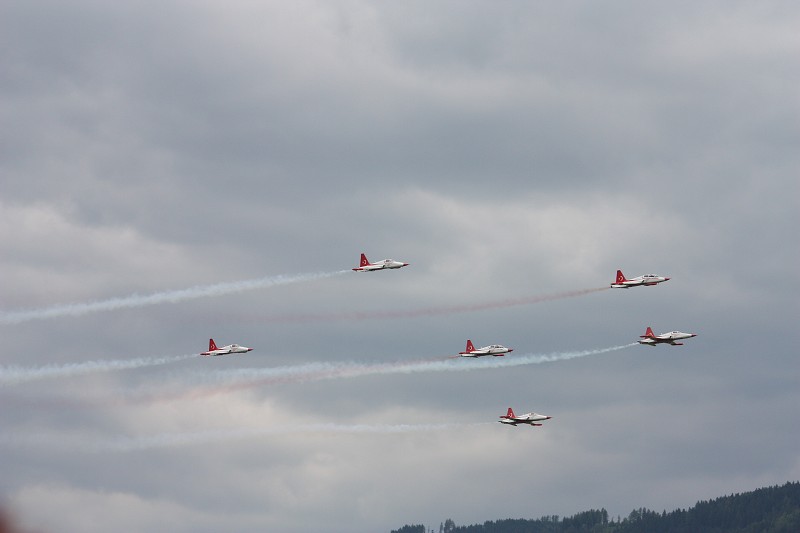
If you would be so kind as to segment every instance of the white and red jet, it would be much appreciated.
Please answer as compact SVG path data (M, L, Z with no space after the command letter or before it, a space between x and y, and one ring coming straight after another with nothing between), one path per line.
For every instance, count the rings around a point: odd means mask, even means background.
M514 350L511 348L507 348L501 345L497 344L487 346L477 349L474 346L471 340L467 340L465 352L459 352L459 355L463 357L478 357L490 355L495 356L502 356Z
M498 417L500 418L499 422L501 423L515 426L519 424L528 424L532 426L542 426L543 424L537 422L551 419L551 416L543 415L533 412L518 416L514 414L513 410L510 406L508 409L507 415Z
M640 336L641 340L637 341L644 345L655 346L658 344L683 345L683 343L675 341L691 338L697 336L695 333L685 333L678 331L673 331L655 336L652 330L648 325L645 335Z
M370 263L365 254L361 253L360 266L351 270L358 272L373 271L387 269L398 269L409 265L408 263L387 259L382 260L375 263Z
M628 280L624 275L621 270L617 270L616 281L609 286L612 288L627 288L639 286L652 286L669 280L671 278L660 276L650 274L636 277Z
M201 352L201 355L208 356L218 356L239 353L245 353L253 350L253 348L237 345L239 344L233 344L218 348L213 339L209 339L209 349L205 352Z

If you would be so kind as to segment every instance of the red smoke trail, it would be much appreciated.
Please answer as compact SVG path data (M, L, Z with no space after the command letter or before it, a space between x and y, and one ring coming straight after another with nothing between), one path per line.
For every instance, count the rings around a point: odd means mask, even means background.
M446 306L437 306L417 309L341 312L286 315L269 315L251 318L257 322L278 323L299 323L323 321L377 320L384 319L413 318L454 314L513 307L582 296L607 290L608 286L583 289L556 293L484 302Z

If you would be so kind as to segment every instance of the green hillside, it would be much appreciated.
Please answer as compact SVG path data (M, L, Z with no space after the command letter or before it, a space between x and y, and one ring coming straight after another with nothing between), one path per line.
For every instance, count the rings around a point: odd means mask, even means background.
M658 512L643 508L634 510L625 518L610 518L606 509L584 511L570 517L548 516L537 519L504 519L466 526L456 526L452 519L448 519L438 526L439 533L795 533L800 532L800 482L788 482L782 486L767 487L744 493L721 497L708 501L700 501L687 510L682 509ZM406 525L391 533L436 533L436 529L428 529L423 525Z

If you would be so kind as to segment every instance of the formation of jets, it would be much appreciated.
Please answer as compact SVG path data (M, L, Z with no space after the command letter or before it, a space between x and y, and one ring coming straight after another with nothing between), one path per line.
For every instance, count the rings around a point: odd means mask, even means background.
M463 357L478 357L490 355L495 356L502 356L514 350L498 344L491 345L476 349L471 340L467 340L466 344L466 348L464 352L458 352Z
M506 415L501 415L499 422L501 423L515 426L519 424L527 424L531 426L541 426L544 424L536 423L553 418L550 416L538 414L534 412L524 414L519 416L515 415L513 409L509 407Z
M691 338L697 336L695 333L685 333L678 331L673 331L655 336L652 329L648 325L645 335L640 336L641 340L637 341L644 345L655 346L658 344L683 345L683 343L675 341Z
M367 272L388 269L398 269L409 265L410 264L390 259L385 259L374 263L370 263L365 254L361 253L360 266L351 270L358 272Z
M695 337L696 334L676 331L655 335L652 328L648 326L644 335L640 336L639 344L653 346L659 344L684 345L679 340ZM669 280L670 278L651 274L639 276L628 280L621 270L617 270L615 282L610 285L611 288L628 288L640 286L652 286ZM521 415L516 415L510 406L506 415L500 415L499 423L516 426L522 424L533 426L542 426L542 421L548 420L553 417L532 412ZM485 356L502 356L514 350L499 344L494 344L478 348L468 338L465 351L459 352L459 356L473 358ZM398 269L409 265L408 263L386 259L371 264L363 252L360 259L360 266L351 270L358 272L366 272L390 269ZM248 352L254 349L236 344L232 344L218 348L213 339L209 339L209 350L200 354L206 356L216 356Z
M201 355L208 356L217 356L240 353L244 353L254 350L250 348L236 344L232 344L218 348L213 339L209 339L209 347L207 352L201 352Z
M627 288L639 286L652 286L669 280L671 278L649 274L636 277L628 280L624 275L621 270L617 270L616 281L609 286L612 288Z

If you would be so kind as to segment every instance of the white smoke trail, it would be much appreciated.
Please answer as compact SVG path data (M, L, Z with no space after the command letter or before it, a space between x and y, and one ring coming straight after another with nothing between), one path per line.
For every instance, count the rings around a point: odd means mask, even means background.
M313 378L318 376L334 378L384 374L405 374L422 372L465 371L494 368L512 367L560 361L615 351L638 345L638 342L613 347L569 352L556 352L548 354L525 354L514 356L472 358L450 357L442 359L370 364L348 362L338 363L312 363L305 365L258 369L240 369L225 371L223 375L232 376L233 380L266 378L307 377Z
M325 363L311 363L302 365L266 368L237 369L205 374L199 376L201 390L185 393L152 396L146 399L172 399L183 396L198 397L274 384L304 382L375 375L406 374L425 372L440 372L463 371L511 367L560 361L616 351L639 345L636 343L581 351L557 352L546 354L525 354L517 356L491 357L472 359L456 357L368 364L351 362Z
M36 367L0 366L0 385L17 384L37 380L52 378L61 378L94 373L154 366L167 364L199 356L197 353L177 356L146 357L122 360L99 360L59 365L47 365Z
M208 285L199 285L184 289L162 291L145 295L137 294L121 297L89 302L55 305L43 308L7 312L0 314L0 324L17 324L33 320L40 320L64 316L79 316L91 313L177 302L193 299L226 295L281 285L324 279L349 272L349 269L332 272L323 272L292 275L279 275L233 282L226 282Z

